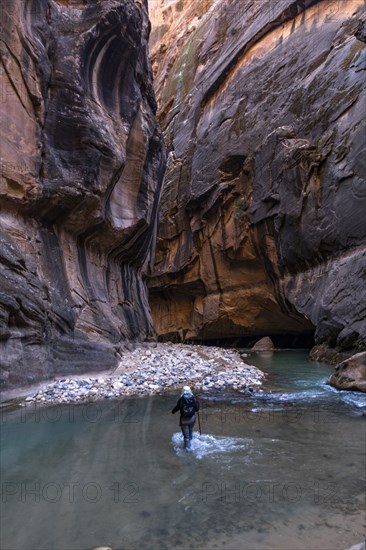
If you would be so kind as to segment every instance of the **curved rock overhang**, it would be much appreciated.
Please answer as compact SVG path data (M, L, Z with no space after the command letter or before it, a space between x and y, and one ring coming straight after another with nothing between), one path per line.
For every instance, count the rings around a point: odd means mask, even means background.
M2 5L1 75L4 113L1 130L1 156L0 273L1 283L0 306L1 333L0 346L2 382L8 386L29 382L63 373L108 368L116 364L124 341L146 339L154 335L143 276L154 248L160 191L165 167L165 153L162 136L155 115L156 109L148 51L150 26L146 6L133 0L107 0L100 2L53 0L13 0Z

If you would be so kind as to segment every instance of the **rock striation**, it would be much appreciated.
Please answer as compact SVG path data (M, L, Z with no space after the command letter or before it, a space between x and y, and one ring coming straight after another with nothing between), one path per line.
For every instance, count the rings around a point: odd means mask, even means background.
M165 152L161 133L155 116L156 106L152 84L152 72L147 53L150 27L146 3L132 0L69 0L5 0L1 5L1 62L0 73L2 98L0 212L0 350L2 383L9 387L65 373L108 368L116 365L125 341L146 339L154 335L143 277L153 250L160 190L165 166Z
M366 58L364 0L283 0L275 2L225 0L185 1L163 0L152 5L152 60L160 119L169 149L168 164L162 199L154 272L149 282L151 307L156 329L161 339L197 340L238 336L315 333L316 343L340 350L360 350L366 347L366 233L365 126L364 122Z

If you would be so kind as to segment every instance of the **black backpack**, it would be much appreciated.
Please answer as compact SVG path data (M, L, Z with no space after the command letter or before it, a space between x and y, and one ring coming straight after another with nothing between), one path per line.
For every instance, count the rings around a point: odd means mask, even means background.
M183 417L188 418L192 417L195 413L195 404L193 396L189 396L183 395L181 399L180 407L180 411Z

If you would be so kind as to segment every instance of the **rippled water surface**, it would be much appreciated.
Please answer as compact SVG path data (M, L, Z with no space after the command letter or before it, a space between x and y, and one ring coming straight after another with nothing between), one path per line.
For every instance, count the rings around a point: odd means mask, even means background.
M362 414L366 396L356 392L339 392L324 384L332 368L308 361L304 352L277 352L249 357L245 360L268 373L263 393L252 395L225 394L201 396L201 435L196 430L190 454L183 449L177 415L169 414L177 399L176 394L85 405L56 407L35 411L25 410L3 413L1 428L2 511L1 520L1 550L87 550L99 546L109 546L114 549L226 548L235 550L302 549L343 550L365 539L365 419Z

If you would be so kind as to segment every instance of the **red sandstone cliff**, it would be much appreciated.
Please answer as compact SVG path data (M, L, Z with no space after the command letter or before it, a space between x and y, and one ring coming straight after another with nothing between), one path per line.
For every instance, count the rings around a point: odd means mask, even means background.
M146 290L142 277L153 247L160 190L165 164L165 156L161 134L154 115L156 109L147 47L149 24L146 6L133 0L107 0L100 2L53 0L13 0L1 3L1 90L2 94L0 216L0 348L2 382L9 386L32 381L59 373L105 368L117 364L120 347L126 340L143 339L153 335Z
M365 269L366 259L365 128L362 119L365 109L365 58L364 4L363 0L286 0L267 2L253 0L185 1L162 0L151 5L153 66L160 119L169 149L168 165L163 194L154 272L149 282L150 300L155 326L161 338L202 339L271 334L303 334L315 330L315 340L342 349L362 349L366 344L366 296Z

